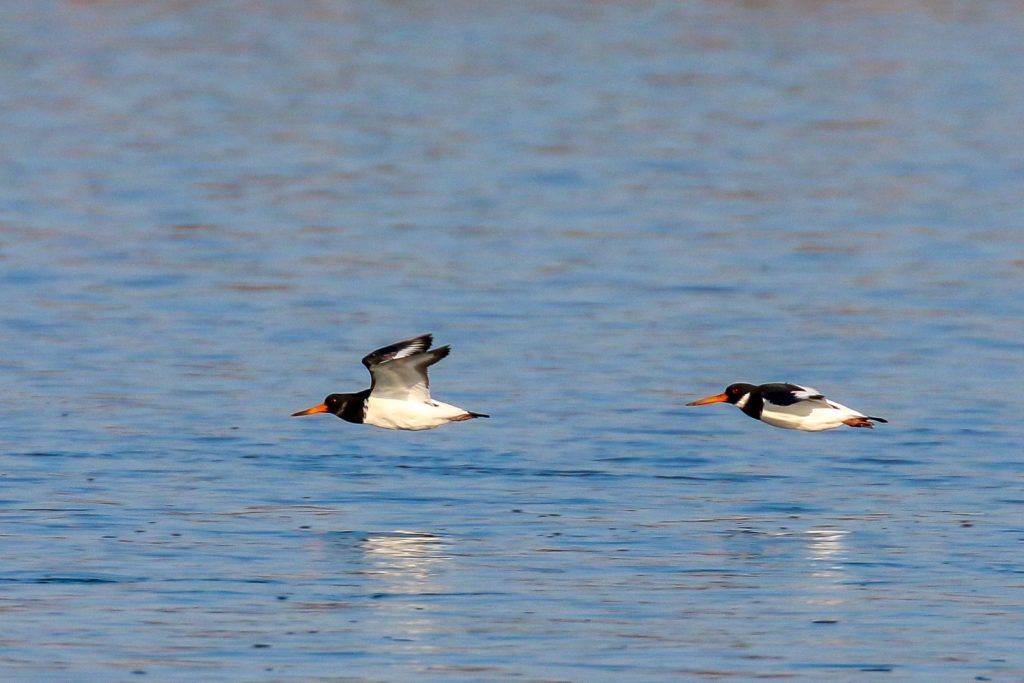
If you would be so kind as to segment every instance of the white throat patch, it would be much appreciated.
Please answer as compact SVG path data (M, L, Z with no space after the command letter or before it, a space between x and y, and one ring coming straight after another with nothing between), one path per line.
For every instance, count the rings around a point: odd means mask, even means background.
M744 408L750 398L751 394L748 392L741 397L735 404L740 409Z

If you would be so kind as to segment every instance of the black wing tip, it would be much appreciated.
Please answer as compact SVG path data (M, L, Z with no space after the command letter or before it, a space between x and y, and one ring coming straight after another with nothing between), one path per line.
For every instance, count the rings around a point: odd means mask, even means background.
M878 422L887 424L888 420L880 417L872 416L867 416L868 421L869 420L873 420Z
M366 355L362 360L363 365L370 368L374 365L390 360L397 354L410 347L420 347L417 353L423 353L429 350L433 342L433 336L430 332L418 336L397 342L391 344L377 349Z
M433 342L433 337L432 333L425 333L401 342L397 343L405 346L406 345L411 345L415 343L424 343L424 351L429 350Z
M451 350L450 346L446 345L431 350L420 352L416 357L420 358L417 364L420 368L425 368L437 363L449 355Z
M467 412L471 417L476 418L489 418L492 417L488 414L479 413L477 412L467 411Z
M432 333L426 333L411 338L393 343L383 348L389 350L394 349L396 352L412 346L422 346L420 353L430 350L433 343L433 337Z

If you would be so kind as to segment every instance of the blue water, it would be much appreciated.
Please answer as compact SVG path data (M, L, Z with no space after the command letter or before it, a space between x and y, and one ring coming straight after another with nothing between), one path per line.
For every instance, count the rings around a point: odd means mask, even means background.
M0 402L0 676L5 680L555 681L696 680L1024 680L1024 490L1021 401L1024 310L1024 14L1010 2L377 3L71 2L0 3ZM363 389L368 378L358 359L377 346L428 331L454 351L431 375L436 397L493 416L428 432L390 433L326 417L288 418L330 392ZM736 381L807 383L890 424L811 435L772 429L727 406L683 407Z

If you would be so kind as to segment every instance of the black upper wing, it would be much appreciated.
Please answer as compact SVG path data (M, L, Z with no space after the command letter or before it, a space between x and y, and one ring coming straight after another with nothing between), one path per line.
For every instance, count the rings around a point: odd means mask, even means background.
M786 406L793 405L802 401L815 400L825 401L825 396L813 388L787 383L772 383L759 386L758 391L766 401L779 406Z
M393 360L403 358L427 351L432 344L432 334L425 334L406 340L402 341L377 349L364 357L361 362L371 371L373 366Z

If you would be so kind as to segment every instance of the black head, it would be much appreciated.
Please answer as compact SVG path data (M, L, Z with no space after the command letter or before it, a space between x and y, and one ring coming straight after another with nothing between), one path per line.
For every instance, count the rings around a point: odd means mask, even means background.
M730 385L726 388L724 393L727 397L726 401L734 405L744 396L750 393L756 389L756 386L748 383L735 383Z
M291 416L302 416L319 413L329 413L340 416L350 401L354 396L350 394L332 394L327 396L321 404L305 410L294 413Z
M324 404L329 412L336 415L340 415L348 403L352 396L347 394L331 394L324 399Z

